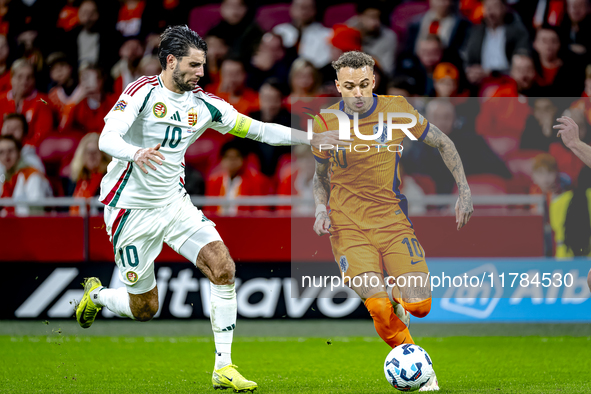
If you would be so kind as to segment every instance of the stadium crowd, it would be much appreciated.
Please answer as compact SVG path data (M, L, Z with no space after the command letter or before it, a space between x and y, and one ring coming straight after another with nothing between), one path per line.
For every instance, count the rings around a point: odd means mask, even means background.
M330 63L345 51L362 50L376 58L376 94L403 95L452 139L460 152L473 194L533 193L546 196L546 219L554 196L575 187L583 164L563 144L552 128L556 118L566 113L579 124L581 141L590 143L591 105L591 7L588 0L444 0L410 1L368 0L354 4L331 1L226 0L214 2L173 0L0 0L0 171L1 197L52 196L95 197L110 158L98 151L97 137L103 128L103 119L125 87L141 76L161 73L157 53L159 35L168 24L187 24L205 38L208 45L206 72L199 85L232 104L238 111L259 120L287 125L305 125L294 113L314 97L339 96L334 85L335 74ZM209 130L186 152L186 189L191 194L215 196L302 194L310 190L313 171L310 151L262 145ZM405 143L401 169L404 173L403 191L410 196L454 192L454 182L436 151L422 144ZM262 207L238 207L240 211L271 209ZM232 214L222 208L211 208L214 212ZM417 205L414 212L424 212L427 207Z

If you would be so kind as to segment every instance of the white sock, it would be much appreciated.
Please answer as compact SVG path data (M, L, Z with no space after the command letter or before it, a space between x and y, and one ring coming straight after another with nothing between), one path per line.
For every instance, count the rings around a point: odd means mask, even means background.
M106 307L118 316L130 317L128 318L135 319L131 311L130 304L129 295L126 288L122 287L117 289L111 289L103 287L104 288L97 288L90 293L91 299L95 305L102 307Z
M237 305L235 288L235 284L227 285L214 285L212 282L211 287L211 321L216 350L215 367L216 370L231 364L231 348L233 337L233 333L236 325L237 311Z

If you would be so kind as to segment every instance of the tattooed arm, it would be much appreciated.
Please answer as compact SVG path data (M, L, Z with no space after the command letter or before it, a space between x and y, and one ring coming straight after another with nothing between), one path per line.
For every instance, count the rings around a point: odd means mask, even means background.
M454 144L443 132L430 122L430 128L424 141L428 145L438 149L446 165L452 174L458 187L459 196L455 207L457 228L458 230L467 224L473 212L473 207L470 188L467 182L462 163Z
M330 193L330 183L329 168L330 162L322 163L315 161L315 172L313 180L313 191L316 208L316 220L313 228L316 233L320 236L327 234L331 223L325 206L328 204Z

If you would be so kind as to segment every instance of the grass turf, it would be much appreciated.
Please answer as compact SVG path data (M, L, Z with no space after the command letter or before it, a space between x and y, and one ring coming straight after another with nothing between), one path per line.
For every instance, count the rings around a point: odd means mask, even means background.
M5 393L214 393L211 384L214 345L211 337L99 337L65 336L57 331L48 336L0 336L0 392ZM589 380L591 337L533 337L470 337L414 338L431 355L443 393L591 393L591 384ZM317 338L237 337L233 349L233 360L247 378L257 381L259 385L258 393L394 393L383 375L383 362L390 349L377 337L357 337Z

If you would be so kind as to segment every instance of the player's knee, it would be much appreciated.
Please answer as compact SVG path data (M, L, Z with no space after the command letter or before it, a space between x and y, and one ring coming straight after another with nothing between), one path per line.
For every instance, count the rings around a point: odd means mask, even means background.
M158 311L159 307L158 299L154 298L147 301L138 306L132 311L135 318L138 321L144 322L149 321L155 316Z
M431 298L429 298L419 302L409 303L404 303L404 308L415 317L420 318L427 316L430 311L431 307Z
M216 285L228 285L234 283L235 271L235 264L233 260L228 256L221 260L219 264L217 264L213 271L213 275L212 282Z

